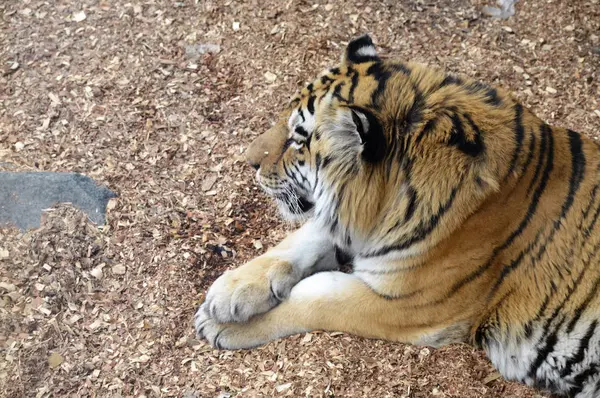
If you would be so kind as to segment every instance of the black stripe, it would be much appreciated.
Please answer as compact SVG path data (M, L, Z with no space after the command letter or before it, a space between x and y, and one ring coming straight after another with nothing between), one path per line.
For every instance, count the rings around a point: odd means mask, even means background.
M330 233L333 234L334 234L337 228L338 224L338 218L336 217L333 221L331 225L330 226Z
M591 363L586 370L576 376L572 381L573 387L568 390L569 397L576 397L583 389L588 383L584 383L587 379L598 374L598 363Z
M546 252L547 245L552 242L556 233L563 225L562 221L564 220L574 201L575 194L578 191L585 174L585 157L582 148L582 143L579 134L573 132L569 132L569 141L571 153L572 172L569 181L569 190L561 208L561 214L553 221L552 229L541 245L533 259L534 264L541 259L542 255ZM541 232L539 230L534 241L529 243L525 250L521 251L517 259L513 260L510 265L504 267L490 294L492 296L508 275L519 266L525 254L530 253L538 242Z
M475 142L468 139L462 122L458 114L454 113L451 117L452 123L452 127L449 140L448 145L457 147L462 152L472 157L477 157L483 150L483 144L481 140L480 134L475 137Z
M546 338L544 346L541 350L538 351L536 358L532 363L528 372L528 376L535 379L537 370L547 358L549 354L553 351L555 346L558 341L558 331L564 322L564 319L562 319L557 326L553 332Z
M302 182L306 182L308 181L306 177L304 176L296 163L294 163L293 166L294 169L302 179Z
M342 82L337 83L334 87L333 91L332 96L343 102L347 102L347 101L341 94L341 89L345 84L346 83L342 81Z
M500 274L491 290L488 295L488 298L491 298L496 292L504 281L507 276L513 271L518 268L525 256L530 253L533 249L538 243L541 236L542 231L538 230L534 240L529 243L524 250L521 251L516 258L511 261L509 265L504 265Z
M581 340L577 352L566 362L565 366L561 372L561 377L564 377L572 373L572 369L574 365L578 364L584 360L585 355L585 351L588 350L590 341L594 333L597 326L597 320L594 320L589 326L585 334Z
M589 239L590 236L593 229L594 228L599 216L600 216L600 206L598 206L593 214L591 223L583 230L583 235L586 240Z
M510 246L516 238L520 236L528 225L536 212L539 202L539 200L545 189L551 172L553 168L554 145L553 138L549 129L545 129L541 132L544 145L548 142L548 151L546 165L542 179L535 193L534 197L530 202L525 216L521 221L518 226L505 241L494 249L491 256L488 261L464 278L455 283L447 295L442 299L435 302L434 304L445 300L454 295L466 285L483 275L494 263L498 254Z
M363 257L374 257L384 255L392 251L401 250L406 249L415 244L424 240L436 227L443 216L451 207L462 182L461 180L457 186L453 188L448 198L428 220L420 222L418 226L409 235L409 237L397 244L383 247L375 251L364 254Z
M348 102L352 104L353 102L354 104L354 92L358 84L359 79L359 75L357 71L352 70L352 73L349 68L349 74L350 73L352 74L350 90L349 91L348 98Z
M492 316L487 316L484 324L478 326L475 332L474 339L475 343L478 348L483 348L483 342L491 338L491 333L494 327L500 323L500 318L498 310L507 299L514 293L514 289L511 289L504 294L490 309L491 310L495 307L495 319L492 318ZM493 324L489 321L494 320Z
M400 218L395 222L393 226L389 228L385 235L391 234L394 231L401 226L405 225L412 217L414 213L416 205L416 197L417 193L412 186L408 185L407 193L408 199L408 204L405 210L404 218ZM410 170L406 170L406 178L408 184L410 181Z
M310 95L308 100L307 103L307 108L308 112L312 115L314 115L315 111L314 103L316 98L314 95Z
M404 128L404 132L408 132L414 129L414 126L422 120L422 115L423 109L425 105L425 99L422 94L417 87L413 85L414 98L411 106L406 113L403 118Z
M335 256L336 262L340 265L352 264L353 256L349 253L340 248L339 246L335 245Z
M486 103L491 105L498 106L502 104L502 101L499 96L496 89L485 84L481 82L476 81L471 83L466 86L467 91L473 94L479 94L483 93Z
M476 156L480 154L485 151L485 145L483 141L483 136L481 131L479 127L472 119L469 114L465 113L464 116L474 133L475 134L473 142L471 145L472 150L470 154L472 156Z
M317 190L319 179L319 172L321 167L322 161L321 155L317 153L315 156L315 183L313 189L314 192L320 195L320 191L317 193L316 188Z
M543 327L544 331L543 338L548 334L551 324L554 320L561 312L564 306L570 299L579 286L585 275L592 261L600 249L600 243L597 243L592 249L590 253L588 253L588 258L583 261L583 267L579 274L572 284L568 286L567 293L563 298L560 304L553 311L549 318L547 318ZM569 324L567 327L568 332L572 331L575 324L578 320L577 313L576 311L576 316L570 320L573 325ZM567 258L570 259L570 263L573 261L574 247L570 252ZM595 282L596 286L600 281L600 277ZM570 264L566 265L570 267Z
M306 120L303 112L302 109L299 109L298 111L298 115L302 118L302 122L305 122Z
M535 317L527 322L524 327L525 336L527 339L531 338L533 331L532 327L534 323L540 321L548 306L550 298L550 295L546 295L542 304L539 308L537 313Z
M385 177L387 181L392 177L391 173L392 167L396 162L396 159L403 156L398 153L398 140L405 140L399 136L398 129L396 121L392 121L391 134L389 135L390 145L387 153L386 168Z
M304 127L300 126L297 126L294 131L298 134L304 137L308 137L309 134Z
M592 396L599 396L596 394L600 392L600 378L596 381L594 389Z
M285 174L297 184L297 186L301 186L301 184L299 180L295 177L294 173L291 172L288 168L285 162L283 162L283 166Z
M285 153L290 146L293 141L292 139L287 139L284 143L282 147L281 151L274 163L275 164L276 164L282 159L285 154Z
M553 223L552 229L545 243L540 248L535 258L536 261L539 261L544 253L548 243L552 241L556 233L562 226L562 220L564 220L574 201L574 198L585 176L585 165L586 163L585 156L582 150L582 144L581 137L576 133L569 130L569 143L571 155L571 164L572 172L569 181L569 190L566 198L561 208L561 212L558 218Z
M435 129L437 124L438 120L437 118L434 118L427 121L422 129L418 134L415 140L415 145L418 145L425 136L426 135L431 131Z
M459 77L452 75L447 75L441 83L440 82L439 88L441 88L450 85L463 85L463 80Z
M600 162L599 162L596 169L595 174L597 181L590 193L590 199L584 210L582 210L582 218L585 219L591 210L595 201L597 193L600 188L600 181L598 181L598 176L600 173ZM583 219L582 221L578 226L577 230L579 230L583 223Z
M514 122L515 138L514 136L515 144L515 148L513 152L512 158L509 165L508 171L505 176L503 180L506 181L511 175L515 169L522 147L523 140L524 136L523 117L523 108L520 103L516 103L514 107L515 113Z
M377 106L379 101L380 96L382 95L385 90L386 85L388 80L391 76L391 72L384 69L383 65L379 63L375 63L368 68L367 73L368 75L372 75L374 79L378 82L377 88L373 92L371 95L371 101L372 105Z
M593 247L586 260L584 260L583 268L575 280L572 285L568 286L568 290L561 303L554 310L550 317L546 321L543 327L544 332L540 341L544 339L547 336L544 353L550 354L549 353L548 349L558 331L565 321L564 316L560 321L552 333L550 333L550 325L562 310L564 306L570 299L572 295L576 290L588 269L589 266L600 248L600 242ZM545 356L541 359L541 351L538 355L538 359L534 364L537 364L536 368L532 367L530 370L530 375L545 360ZM578 319L577 315L571 321L567 328L567 333L571 332L574 325ZM596 294L596 290L600 281L600 277L595 280L595 287L590 293L588 297L592 297ZM573 258L572 254L566 258ZM581 312L576 312L576 314L581 314ZM540 357L542 362L539 361Z
M325 75L321 77L320 80L323 85L334 82L334 79L333 79L326 75Z
M393 64L389 64L388 66L392 72L400 72L406 75L410 75L412 70L405 65L401 63L391 63Z
M407 223L412 217L415 211L417 199L417 193L413 187L409 185L407 194L408 196L408 204L405 211L404 219L404 223Z
M532 132L530 135L530 139L527 158L526 159L521 169L520 174L518 178L517 183L521 181L521 180L524 176L526 174L527 170L533 159L535 150L536 138L535 136Z
M546 124L542 124L540 128L541 141L540 144L540 150L538 155L538 159L535 170L526 194L529 195L539 176L544 160L547 143L547 137L544 133L543 127Z
M588 294L585 299L577 308L574 313L575 314L569 323L567 327L567 333L572 331L582 315L585 311L593 299L596 298L596 295L600 286L600 282L597 278L593 287Z

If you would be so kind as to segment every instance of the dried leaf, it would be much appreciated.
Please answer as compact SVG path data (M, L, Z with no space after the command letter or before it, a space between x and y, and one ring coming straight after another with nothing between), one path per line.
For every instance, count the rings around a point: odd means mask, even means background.
M491 382L500 378L501 378L501 374L497 372L493 372L484 378L482 382L487 385L491 383Z
M142 356L132 358L131 361L135 363L148 363L146 362L150 361L151 357L145 354L144 355L140 355Z
M49 94L48 92L48 96L54 105L60 105L61 103L61 101L59 97L55 94L50 92Z
M276 386L275 389L280 393L288 389L292 386L292 383L290 382L288 383Z
M104 264L101 264L91 270L90 273L94 278L98 279L102 279L103 275L103 273L102 269L104 266Z
M4 282L0 282L0 289L2 289L8 292L12 292L16 290L16 286L13 284Z
M309 333L308 333L302 338L301 342L305 344L311 342L312 338L313 338L313 334Z
M201 188L204 192L211 190L216 181L217 181L218 177L216 174L210 174L203 180Z
M277 77L277 75L271 72L267 71L268 72L265 72L264 76L267 81L267 82L272 83L276 81Z
M52 369L56 369L58 367L64 362L64 358L60 354L56 352L52 352L48 359L48 363L50 368Z
M72 20L76 22L80 22L84 21L87 17L84 11L77 11L79 12L74 12L72 15Z
M111 268L112 273L116 275L124 275L126 272L126 268L125 266L121 264L117 264Z

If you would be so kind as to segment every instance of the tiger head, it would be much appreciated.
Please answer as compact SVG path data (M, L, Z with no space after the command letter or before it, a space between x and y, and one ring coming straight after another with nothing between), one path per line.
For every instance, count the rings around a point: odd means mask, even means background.
M312 218L323 224L340 243L347 245L360 241L372 249L392 244L407 248L427 234L433 233L439 240L477 208L489 194L498 190L502 177L509 173L510 156L514 148L513 127L501 122L514 113L514 103L501 92L477 82L472 82L415 64L385 61L380 58L370 37L364 35L351 41L345 50L340 64L324 72L292 98L277 124L253 142L245 153L249 162L256 170L259 185L276 200L284 218L295 220Z

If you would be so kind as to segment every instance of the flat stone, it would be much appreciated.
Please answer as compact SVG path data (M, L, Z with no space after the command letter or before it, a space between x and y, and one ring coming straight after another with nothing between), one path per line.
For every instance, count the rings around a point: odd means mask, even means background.
M117 195L105 187L99 185L92 179L79 173L31 172L0 172L0 226L14 225L23 230L39 227L42 211L60 203L69 203L85 212L91 221L99 225L105 224L106 206L109 200Z

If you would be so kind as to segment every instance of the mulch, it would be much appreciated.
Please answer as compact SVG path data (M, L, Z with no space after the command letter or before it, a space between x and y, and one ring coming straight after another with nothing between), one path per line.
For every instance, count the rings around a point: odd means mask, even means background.
M193 336L192 317L208 286L221 273L261 253L295 227L280 221L271 202L258 190L242 157L245 147L272 124L283 103L303 83L338 59L342 48L353 35L371 32L382 54L425 63L505 87L547 122L583 132L596 139L600 133L600 3L596 0L518 2L515 17L497 21L481 14L485 0L399 1L240 1L154 0L127 3L114 0L0 2L0 171L75 171L91 176L120 195L109 203L106 226L95 226L79 211L65 204L46 212L40 228L25 233L4 229L0 234L0 397L90 396L203 397L263 396L492 397L504 396L540 397L544 394L501 379L481 352L463 344L435 349L358 338L340 333L315 333L290 337L251 351L219 352Z

